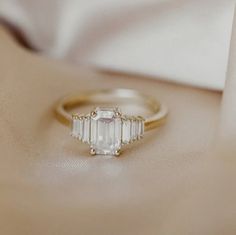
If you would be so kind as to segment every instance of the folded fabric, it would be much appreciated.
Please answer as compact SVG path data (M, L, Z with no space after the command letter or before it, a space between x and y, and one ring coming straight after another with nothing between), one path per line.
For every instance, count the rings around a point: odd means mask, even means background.
M120 70L133 73L138 73L149 76L212 89L222 90L224 86L228 59L234 8L234 0L156 0L138 0L134 1L120 0L97 0L89 1L75 0L71 1L61 0L44 0L40 1L22 0L0 0L0 17L16 26L26 37L35 48L52 57L61 58L73 63L99 67L111 70Z

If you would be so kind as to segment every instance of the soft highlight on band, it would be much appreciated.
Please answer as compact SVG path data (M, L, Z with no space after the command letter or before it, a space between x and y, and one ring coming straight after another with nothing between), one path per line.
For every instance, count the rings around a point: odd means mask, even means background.
M63 124L69 126L71 125L72 117L70 111L75 108L83 105L97 103L97 102L104 103L108 100L112 100L113 103L117 102L119 103L123 101L128 102L126 101L131 101L143 105L150 110L153 114L152 116L145 118L145 131L151 130L160 126L165 122L168 112L167 107L159 102L153 97L142 93L136 90L128 89L103 89L99 90L94 90L79 92L75 94L66 96L59 101L56 106L55 110L56 118Z

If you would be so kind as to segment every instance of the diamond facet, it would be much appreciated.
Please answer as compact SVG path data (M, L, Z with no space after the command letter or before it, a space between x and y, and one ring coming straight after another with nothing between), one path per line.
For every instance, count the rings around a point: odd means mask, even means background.
M133 141L137 139L137 124L136 126L137 122L136 120L131 120L131 140Z
M128 119L128 118L124 118L122 124L123 122L122 129L122 140L123 144L128 144L131 140L131 120Z
M128 144L131 142L138 140L143 136L144 126L144 120L140 117L124 117L122 123L122 143L124 144Z
M144 122L141 118L138 123L138 132L139 138L142 138L144 133Z
M118 156L120 154L121 146L132 142L138 140L143 136L144 130L144 120L141 116L136 117L130 116L123 116L120 111L116 108L97 108L88 115L72 115L72 128L71 135L85 143L90 144L91 152L92 155L100 154L103 155L114 155Z
M71 135L76 138L81 139L82 137L83 127L83 123L81 119L77 116L75 116L74 118L73 116L72 127Z
M98 108L95 110L96 114L92 117L91 118L91 148L95 150L96 154L109 155L114 155L120 150L121 146L121 117L120 117L116 115L117 111L116 109L106 108Z
M88 143L90 142L90 119L89 117L85 117L83 120L83 132L82 141Z

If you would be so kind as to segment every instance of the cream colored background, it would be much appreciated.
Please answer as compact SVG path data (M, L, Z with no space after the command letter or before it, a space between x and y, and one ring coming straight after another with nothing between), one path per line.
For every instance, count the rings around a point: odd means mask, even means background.
M138 73L156 78L161 77L166 80L214 89L223 90L225 83L234 7L234 0L105 0L39 0L0 0L0 16L23 32L32 45L46 54L54 57L64 59L70 63L122 71Z
M236 235L236 205L235 174L236 103L236 74L235 70L236 50L235 40L236 34L234 26L229 66L224 94L217 92L173 84L140 76L128 76L124 74L111 74L98 72L52 60L22 49L1 26L0 31L0 191L0 234L7 235L75 234L104 235L160 234L165 235L175 234ZM55 121L53 114L53 105L61 96L70 92L101 87L130 87L149 93L165 102L171 108L167 124L158 130L149 133L143 141L132 146L119 158L98 157L94 158L89 157L87 146L78 143L69 136L68 129Z
M39 234L56 235L73 234L105 235L172 234L236 234L235 184L235 106L235 65L235 46L233 41L228 80L223 101L220 93L172 84L136 76L128 77L121 74L106 74L66 65L26 51L16 44L2 27L0 33L0 73L0 128L1 132L0 139L1 152L0 157L0 234L8 235ZM138 89L151 94L166 102L170 109L170 113L167 125L146 135L144 141L128 148L122 158L88 157L87 147L70 138L67 128L56 122L53 115L53 104L63 95L76 90L105 87L128 87Z

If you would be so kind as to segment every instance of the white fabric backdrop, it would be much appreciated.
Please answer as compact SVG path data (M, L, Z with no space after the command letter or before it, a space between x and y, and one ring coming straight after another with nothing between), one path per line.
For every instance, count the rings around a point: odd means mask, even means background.
M65 59L70 62L142 74L178 82L214 89L223 89L225 81L233 16L234 6L234 0L129 0L43 0L39 1L33 0L0 0L0 16L14 24L23 31L32 44L43 52L51 56Z

